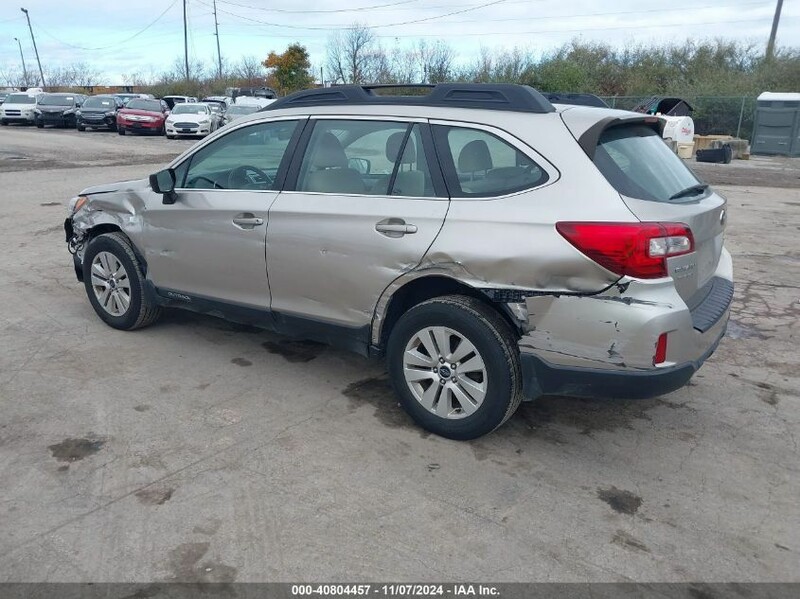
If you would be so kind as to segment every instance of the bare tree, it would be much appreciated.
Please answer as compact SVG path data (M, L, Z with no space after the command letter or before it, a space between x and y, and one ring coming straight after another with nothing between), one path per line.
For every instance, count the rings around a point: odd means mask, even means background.
M0 81L6 86L15 88L29 86L34 79L29 73L27 78L23 75L22 71L12 68L0 68ZM34 80L38 82L38 78Z
M265 68L260 59L254 56L243 56L232 70L235 77L247 81L249 85L263 85L265 81Z
M336 33L329 39L327 47L327 69L330 79L335 82L362 84L368 82L376 60L385 60L385 54L380 58L376 52L376 41L372 30L360 24L354 24L351 28Z
M424 82L431 83L438 83L452 80L453 76L455 53L449 45L440 40L432 44L428 43L423 40L418 44L418 56Z

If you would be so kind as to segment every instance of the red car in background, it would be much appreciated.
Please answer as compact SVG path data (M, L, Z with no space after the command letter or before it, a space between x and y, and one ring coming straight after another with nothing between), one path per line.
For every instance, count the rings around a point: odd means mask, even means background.
M164 135L164 125L166 118L169 114L169 109L166 103L161 100L151 99L133 98L125 106L117 112L117 128L119 135L124 135L128 132L153 133Z

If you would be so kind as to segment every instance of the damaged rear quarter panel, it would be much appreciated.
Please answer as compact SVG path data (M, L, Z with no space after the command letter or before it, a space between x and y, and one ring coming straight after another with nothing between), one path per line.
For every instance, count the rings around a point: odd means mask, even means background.
M532 352L550 362L565 366L611 369L651 369L656 340L661 333L679 329L691 329L691 318L688 310L677 295L670 281L649 282L635 281L625 288L624 294L617 285L601 294L586 296L543 296L527 298L525 304L528 315L528 329L519 342L521 351Z

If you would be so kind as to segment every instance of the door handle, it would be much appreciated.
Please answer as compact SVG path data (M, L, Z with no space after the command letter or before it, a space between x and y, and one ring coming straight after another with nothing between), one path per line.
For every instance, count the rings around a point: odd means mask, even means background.
M395 218L388 218L376 223L375 230L389 237L397 238L407 234L415 234L418 230L417 226L412 224L407 224L403 219Z
M262 218L256 217L251 213L242 213L233 218L232 222L236 226L241 229L252 229L257 226L261 225L265 222Z

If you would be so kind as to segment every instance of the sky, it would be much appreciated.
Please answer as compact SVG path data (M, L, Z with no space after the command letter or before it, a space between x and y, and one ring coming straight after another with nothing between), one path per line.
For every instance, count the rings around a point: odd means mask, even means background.
M640 0L277 0L216 0L221 50L224 58L234 63L243 56L265 57L272 50L281 51L295 40L308 48L316 74L325 61L326 43L332 34L357 22L371 27L385 49L410 46L420 39L445 41L455 49L458 62L466 63L478 57L481 48L498 49L525 48L541 55L573 39L600 41L620 47L631 44L681 42L688 38L700 40L719 37L767 45L776 0L671 0L644 2ZM20 40L28 69L36 69L35 55L21 5L29 11L42 64L58 66L83 61L103 74L103 84L122 84L126 75L157 73L168 69L183 53L182 0L1 0L0 5L0 71L20 68L20 54L15 37ZM190 57L210 63L217 61L212 0L187 0ZM778 45L800 46L800 0L785 0L778 35Z

